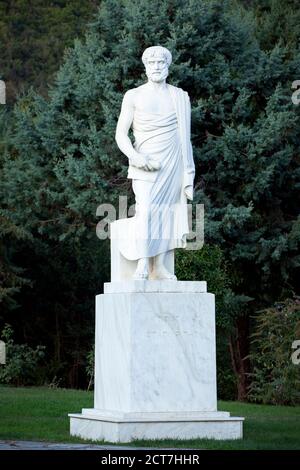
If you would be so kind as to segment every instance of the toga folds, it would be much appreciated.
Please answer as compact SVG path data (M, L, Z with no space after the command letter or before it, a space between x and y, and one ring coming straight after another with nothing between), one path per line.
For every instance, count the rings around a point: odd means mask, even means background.
M168 89L173 100L174 108L172 112L157 114L135 110L132 126L135 141L134 146L137 152L149 155L154 160L160 163L160 169L155 171L147 171L129 165L128 178L132 179L132 185L136 200L134 217L119 220L114 223L117 231L120 252L127 260L136 260L141 258L152 257L176 248L184 248L186 244L186 237L189 233L187 199L184 190L188 186L192 186L195 172L190 136L190 121L191 109L188 94L181 89L168 84Z

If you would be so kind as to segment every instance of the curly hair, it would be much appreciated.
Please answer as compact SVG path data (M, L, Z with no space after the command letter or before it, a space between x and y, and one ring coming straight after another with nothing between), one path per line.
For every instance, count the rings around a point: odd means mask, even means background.
M146 66L148 59L151 57L163 56L167 63L168 67L171 65L172 61L172 55L170 51L166 48L158 45L159 46L152 46L145 49L142 56L142 61L145 66Z

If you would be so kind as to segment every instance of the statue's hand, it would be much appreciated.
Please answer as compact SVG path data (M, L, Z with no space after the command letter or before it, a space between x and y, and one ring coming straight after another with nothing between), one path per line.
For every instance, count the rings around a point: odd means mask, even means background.
M190 200L193 200L193 186L190 185L186 187L185 190L186 197Z
M131 157L130 160L131 165L144 170L147 171L154 171L160 169L160 164L152 159L149 155L143 154L139 154Z
M161 167L160 163L154 160L149 157L147 166L148 166L151 171L155 171L160 169Z

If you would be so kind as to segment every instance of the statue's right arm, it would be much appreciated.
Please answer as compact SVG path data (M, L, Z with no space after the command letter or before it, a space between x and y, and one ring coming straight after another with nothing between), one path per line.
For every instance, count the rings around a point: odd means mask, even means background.
M133 120L134 110L134 95L137 90L133 89L126 92L123 99L121 110L116 129L115 138L117 144L120 150L127 156L129 160L132 165L146 170L151 170L149 169L147 156L138 153L134 148L128 134L130 128Z
M135 90L130 90L125 93L122 103L121 111L119 117L116 129L115 138L117 144L120 150L130 159L135 156L136 158L139 154L136 152L128 135L129 130L131 126L133 120L134 108L134 99L133 95Z

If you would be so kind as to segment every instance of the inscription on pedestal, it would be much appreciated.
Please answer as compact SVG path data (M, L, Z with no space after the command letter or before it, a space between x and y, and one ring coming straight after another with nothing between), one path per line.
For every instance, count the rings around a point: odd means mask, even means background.
M182 315L164 312L157 317L169 326L169 329L159 329L159 325L156 329L146 330L146 337L152 337L153 335L160 336L166 336L168 335L173 336L174 334L177 336L196 336L201 334L201 330L202 322L195 312L191 317L191 329L185 329L180 328L180 323L184 323ZM151 315L153 313L147 310L142 313ZM176 326L176 329L173 327Z

